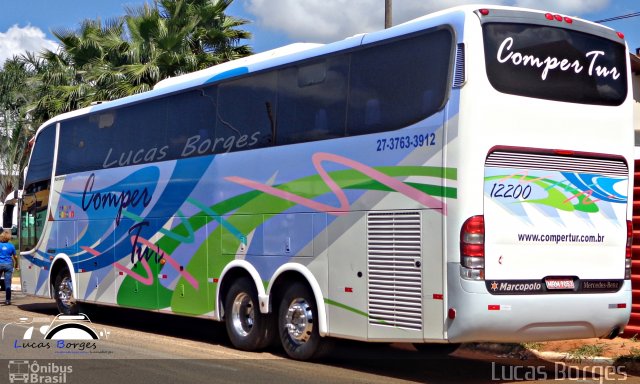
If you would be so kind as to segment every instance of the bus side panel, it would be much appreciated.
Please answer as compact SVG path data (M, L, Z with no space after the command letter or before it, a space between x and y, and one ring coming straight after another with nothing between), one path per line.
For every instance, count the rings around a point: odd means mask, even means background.
M23 293L40 296L45 296L49 295L49 289L45 283L44 286L40 285L39 290L37 284L40 275L44 276L47 271L45 271L35 264L33 259L28 259L24 257L19 258L20 268L21 288Z
M118 287L117 296L117 303L124 306L150 310L154 310L168 306L170 295L161 284L161 272L163 266L160 248L155 244L159 241L155 229L162 225L161 219L153 219L147 218L143 220L133 219L122 219L119 225L123 225L129 230L120 239L116 239L114 250L117 259L113 266L118 269L119 278L122 277L122 281Z
M444 275L443 226L444 215L442 211L438 210L424 210L422 218L423 248L422 274L423 274L423 307L424 336L425 340L442 340L444 336L444 325L443 321L444 317Z
M329 252L329 283L328 298L325 302L329 319L329 335L366 340L368 324L367 301L367 277L366 252L362 251L366 249L366 214L362 212L353 212L334 221L327 231L330 245Z
M158 290L159 306L161 310L185 314L202 315L213 311L215 307L213 298L215 294L215 280L212 276L210 259L218 260L220 253L214 254L210 253L208 238L215 240L219 243L219 237L211 223L216 221L203 216L196 216L189 218L182 216L169 218L159 233L165 235L161 240L156 242L160 260L161 271L158 276L159 284Z
M83 220L74 221L77 225L78 233L84 233L89 230L97 228L107 228L102 241L104 245L105 249L100 255L94 255L85 251L84 257L80 258L73 258L74 266L76 274L77 288L76 297L83 301L87 301L111 304L116 304L116 286L118 278L118 272L114 267L113 232L115 225L112 220L99 220L95 221ZM95 244L88 243L86 238L78 239L78 248L82 251L95 247ZM85 271L89 268L84 264L87 263L91 266L91 271Z

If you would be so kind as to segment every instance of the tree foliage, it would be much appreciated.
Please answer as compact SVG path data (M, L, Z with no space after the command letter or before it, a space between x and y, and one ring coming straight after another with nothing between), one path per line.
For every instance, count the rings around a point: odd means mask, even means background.
M77 30L59 28L51 31L61 44L56 51L31 52L6 62L0 74L0 199L6 190L17 186L17 174L14 178L14 170L22 170L25 165L29 139L39 125L56 115L88 106L95 102L111 100L151 90L156 83L163 79L202 69L230 60L243 57L252 53L251 48L241 42L251 37L250 32L239 29L249 21L225 14L233 0L155 0L153 4L146 3L136 8L125 8L123 16L106 20L83 20Z
M7 193L18 185L20 172L26 164L27 156L27 143L33 133L32 126L25 113L25 108L29 105L30 92L28 81L30 74L25 64L18 58L14 58L5 62L4 68L0 73L0 104L2 108L0 112L0 198L4 199Z

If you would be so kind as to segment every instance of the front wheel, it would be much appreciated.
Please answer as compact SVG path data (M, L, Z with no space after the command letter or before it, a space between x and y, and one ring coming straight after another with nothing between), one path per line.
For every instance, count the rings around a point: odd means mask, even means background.
M54 289L54 296L60 313L66 315L74 315L79 313L79 306L74 295L72 280L69 270L66 268L62 268L57 274L55 278L53 287Z
M328 352L329 346L328 340L322 338L319 334L318 314L316 302L310 290L306 285L299 283L295 283L285 291L279 306L278 317L278 328L281 342L287 354L292 358L298 360L305 360L320 357Z
M250 279L242 278L233 283L226 296L225 303L225 321L227 330L231 343L238 349L249 351L254 351L263 349L273 342L275 328L272 319L272 315L260 313L257 293L253 283Z

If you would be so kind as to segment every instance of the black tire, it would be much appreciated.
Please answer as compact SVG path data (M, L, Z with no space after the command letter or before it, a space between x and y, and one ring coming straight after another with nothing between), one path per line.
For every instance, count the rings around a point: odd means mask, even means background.
M79 305L76 300L74 293L70 272L67 268L62 268L57 274L54 280L53 288L54 292L54 297L60 313L66 315L75 315L79 313Z
M248 278L242 278L232 283L232 284L226 295L225 302L225 322L228 335L231 342L236 348L247 351L255 351L263 349L272 344L275 337L275 326L272 314L260 314L258 297L257 292L252 280Z
M420 353L427 354L431 356L445 356L450 354L456 351L460 347L461 343L424 343L426 344L418 343L412 344Z
M315 299L310 290L305 284L299 283L293 283L284 293L278 308L278 331L283 348L289 357L296 360L308 360L321 357L327 354L330 348L330 342L326 338L322 338L319 334L318 313Z

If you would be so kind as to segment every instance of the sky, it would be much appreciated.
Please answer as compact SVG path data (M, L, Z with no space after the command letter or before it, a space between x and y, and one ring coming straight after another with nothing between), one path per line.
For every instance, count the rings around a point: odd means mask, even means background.
M247 42L257 53L296 42L328 43L360 33L382 29L384 22L384 0L235 0L228 9L227 14L250 20L243 28L253 33L253 38ZM142 5L146 0L0 0L3 4L0 20L0 63L14 55L27 51L56 50L57 43L52 31L69 29L76 30L84 19L107 19L123 15L126 7L137 7ZM543 9L556 13L584 18L593 21L640 11L640 1L631 0L480 0L485 4L496 4ZM393 23L398 24L431 12L457 5L479 3L473 0L394 0L393 5ZM604 24L625 34L631 52L640 47L640 17L636 17Z

